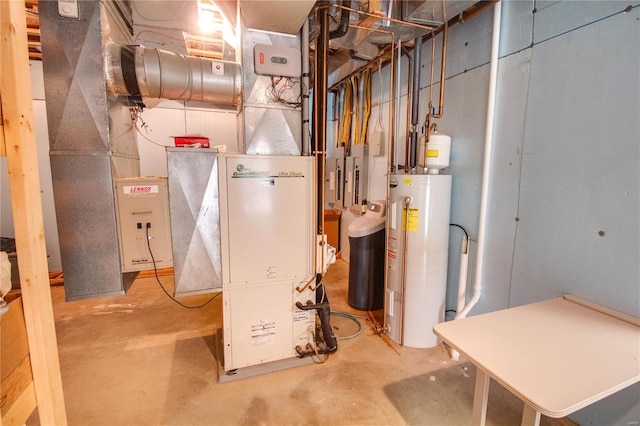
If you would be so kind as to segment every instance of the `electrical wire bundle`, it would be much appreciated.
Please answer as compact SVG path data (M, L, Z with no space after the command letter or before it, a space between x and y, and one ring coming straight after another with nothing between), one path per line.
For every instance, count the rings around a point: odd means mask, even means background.
M337 146L342 146L349 147L352 140L354 144L363 144L368 142L368 127L371 114L371 70L367 69L360 75L351 76L347 82L341 86L339 95L342 99L341 119L339 123L338 131Z
M268 99L273 102L279 103L291 108L298 108L302 106L303 100L303 93L305 91L300 78L284 77L279 77L271 76L271 84L265 89ZM296 101L287 100L287 96L293 89L296 85L299 85L301 89L299 93Z
M343 98L341 119L339 125L337 143L338 147L349 145L351 130L351 114L353 90L352 84L344 84L341 89L341 97Z
M363 103L362 107L363 117L361 125L361 129L359 134L359 138L357 139L357 143L367 143L368 139L368 126L369 120L371 113L371 70L367 69L363 72L362 77L363 82L362 85L362 91Z

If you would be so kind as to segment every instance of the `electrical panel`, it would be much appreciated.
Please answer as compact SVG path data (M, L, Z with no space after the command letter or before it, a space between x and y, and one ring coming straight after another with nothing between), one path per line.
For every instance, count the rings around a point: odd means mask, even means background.
M344 198L345 194L345 147L339 147L335 149L333 161L334 166L333 167L335 171L333 178L334 178L333 185L335 189L334 204L334 208L343 209L345 206Z
M134 178L118 179L115 183L118 212L118 225L122 272L132 272L173 266L172 255L172 248L169 217L167 178L143 178Z
M345 162L346 168L345 197L345 207L357 214L362 214L362 205L366 205L368 184L368 144L356 144L351 146L351 151Z
M335 207L336 195L336 163L335 158L327 158L325 162L325 175L324 196L325 202Z

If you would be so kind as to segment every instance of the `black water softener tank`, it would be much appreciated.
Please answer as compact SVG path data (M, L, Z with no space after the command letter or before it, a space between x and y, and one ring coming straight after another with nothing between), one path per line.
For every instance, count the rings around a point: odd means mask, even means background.
M366 214L351 223L348 229L348 234L350 246L350 255L348 299L348 305L357 310L368 311L382 309L384 305L385 230L385 217L370 217Z

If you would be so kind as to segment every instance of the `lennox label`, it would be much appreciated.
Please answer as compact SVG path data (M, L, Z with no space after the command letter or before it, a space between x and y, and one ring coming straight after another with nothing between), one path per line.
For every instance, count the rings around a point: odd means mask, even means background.
M123 192L125 195L138 194L154 194L159 192L159 185L137 185L135 186L123 186Z

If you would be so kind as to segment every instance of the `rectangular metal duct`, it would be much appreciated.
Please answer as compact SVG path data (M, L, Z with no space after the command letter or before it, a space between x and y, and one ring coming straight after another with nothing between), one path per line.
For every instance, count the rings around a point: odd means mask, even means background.
M167 155L170 212L174 271L175 296L183 296L215 291L221 289L222 283L221 237L218 174L218 154L215 149L187 148L176 148L168 147L166 151Z
M315 4L315 0L240 0L240 6L243 18L248 28L267 31L295 35L298 33L308 15Z
M302 144L302 114L301 107L290 107L273 100L270 95L270 88L273 82L281 79L277 77L256 74L254 66L254 45L259 44L301 49L301 41L299 36L288 36L244 29L242 35L243 101L239 130L239 135L244 142L243 152L249 154L276 155L300 155ZM284 92L287 101L296 102L300 98L301 83L296 83Z
M114 184L115 178L139 176L139 158L128 107L114 97L106 89L103 47L107 41L130 43L129 25L123 19L123 15L113 3L96 0L78 1L79 19L69 19L58 16L57 1L40 1L40 22L42 39L43 63L49 132L52 176L67 300L123 294L135 277L137 273L122 273L119 251Z

